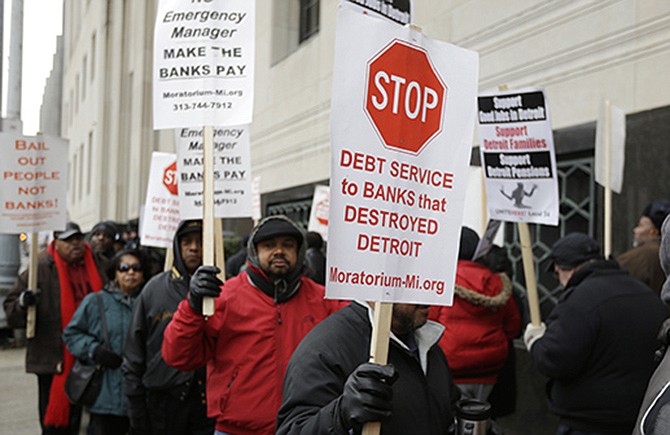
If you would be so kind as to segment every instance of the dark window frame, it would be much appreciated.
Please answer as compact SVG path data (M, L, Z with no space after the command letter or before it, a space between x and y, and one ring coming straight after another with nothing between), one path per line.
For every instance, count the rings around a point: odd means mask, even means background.
M300 0L300 23L299 42L301 43L318 33L319 29L320 0Z

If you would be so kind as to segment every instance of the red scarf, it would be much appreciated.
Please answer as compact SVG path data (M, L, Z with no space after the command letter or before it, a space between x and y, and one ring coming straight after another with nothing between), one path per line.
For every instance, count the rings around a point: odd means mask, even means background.
M65 427L69 426L70 404L64 390L65 381L74 363L74 358L61 341L64 358L62 372L53 376L44 422L44 426ZM54 248L54 241L49 246L47 252L53 257L57 270L60 288L61 322L61 331L65 328L70 321L76 309L76 305L68 268L68 263L63 260ZM102 282L89 245L85 244L84 265L86 270L90 287L95 293L102 288Z

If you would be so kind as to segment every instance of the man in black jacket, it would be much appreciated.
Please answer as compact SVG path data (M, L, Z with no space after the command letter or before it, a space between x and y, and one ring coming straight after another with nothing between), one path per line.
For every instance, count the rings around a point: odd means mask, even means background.
M648 381L655 367L654 354L657 348L656 335L666 315L666 308L652 290L633 278L614 261L605 261L601 255L597 243L585 234L572 233L553 244L550 256L553 269L565 291L545 324L538 326L529 324L524 335L524 341L539 370L551 379L548 390L551 411L560 417L558 434L630 434Z
M202 220L188 220L180 223L174 238L174 262L171 270L158 274L147 283L135 303L124 355L123 369L125 381L125 392L129 400L129 416L133 434L159 435L211 435L214 430L214 421L206 416L205 390L205 368L201 367L195 371L181 372L167 365L162 357L161 350L164 331L181 301L186 298L191 276L202 263Z
M335 313L320 323L305 337L292 356L285 376L283 402L278 415L277 434L282 435L358 434L366 422L382 421L382 432L386 435L405 434L443 435L449 433L454 422L452 410L459 393L453 382L445 356L437 344L444 328L439 324L427 320L428 306L401 304L394 304L388 360L389 364L385 366L369 363L372 311L368 304L355 302Z

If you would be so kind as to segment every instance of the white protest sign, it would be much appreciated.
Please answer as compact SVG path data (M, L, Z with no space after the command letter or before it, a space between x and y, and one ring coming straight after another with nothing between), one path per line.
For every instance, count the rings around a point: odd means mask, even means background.
M485 179L489 215L491 219L506 221L557 225L559 220L559 204L555 154L549 112L549 105L541 88L529 88L520 90L509 90L494 94L479 96L479 133L481 162Z
M347 8L339 8L337 22L331 115L332 148L327 287L327 298L356 298L371 301L448 305L452 303L454 279L476 109L475 105L478 79L478 54L444 42L431 40L415 30L368 17Z
M248 217L252 215L251 171L249 127L245 126L214 128L214 217ZM203 149L202 129L183 128L175 130L175 139L177 150L177 170L179 174L179 200L182 219L195 219L203 217L202 205L203 183Z
M4 152L0 160L0 172L2 179L0 186L0 233L13 233L61 230L66 226L67 214L68 143L64 139L48 136L24 136L17 132L15 133L0 133L0 144Z
M404 25L411 22L412 8L411 0L376 0L372 1L368 0L340 0L340 6L352 8L366 14L376 17L385 19L398 24Z
M330 194L330 186L318 185L315 187L307 230L316 232L320 234L325 242L327 241Z
M610 116L610 184L609 188L616 193L621 193L624 172L625 156L626 119L624 110L610 104L611 111ZM595 151L595 179L598 184L605 186L606 182L606 171L607 163L605 157L605 139L606 135L605 114L605 104L603 99L600 106L596 132Z
M180 220L176 158L176 154L153 152L152 156L147 193L142 224L140 231L142 245L167 248L173 246L173 239Z
M218 0L198 1L160 0L157 11L154 36L153 107L155 129L190 127L239 125L251 123L253 107L255 0Z

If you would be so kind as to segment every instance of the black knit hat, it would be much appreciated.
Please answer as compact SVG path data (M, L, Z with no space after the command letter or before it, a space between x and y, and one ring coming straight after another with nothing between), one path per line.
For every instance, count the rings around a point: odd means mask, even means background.
M662 199L660 200L656 200L646 206L642 213L642 216L646 216L651 220L654 225L656 229L660 231L663 223L667 215L670 214L670 201Z
M92 236L98 232L102 232L110 237L111 239L116 240L118 235L118 228L116 224L112 221L101 221L94 226L91 231Z
M464 226L461 231L460 243L458 255L458 259L463 260L472 260L476 249L479 242L479 237L477 233L472 229Z
M258 228L253 237L253 243L257 244L262 241L270 239L279 236L289 236L295 238L299 246L303 241L303 233L298 230L294 225L284 220L277 219L275 220L269 220Z

